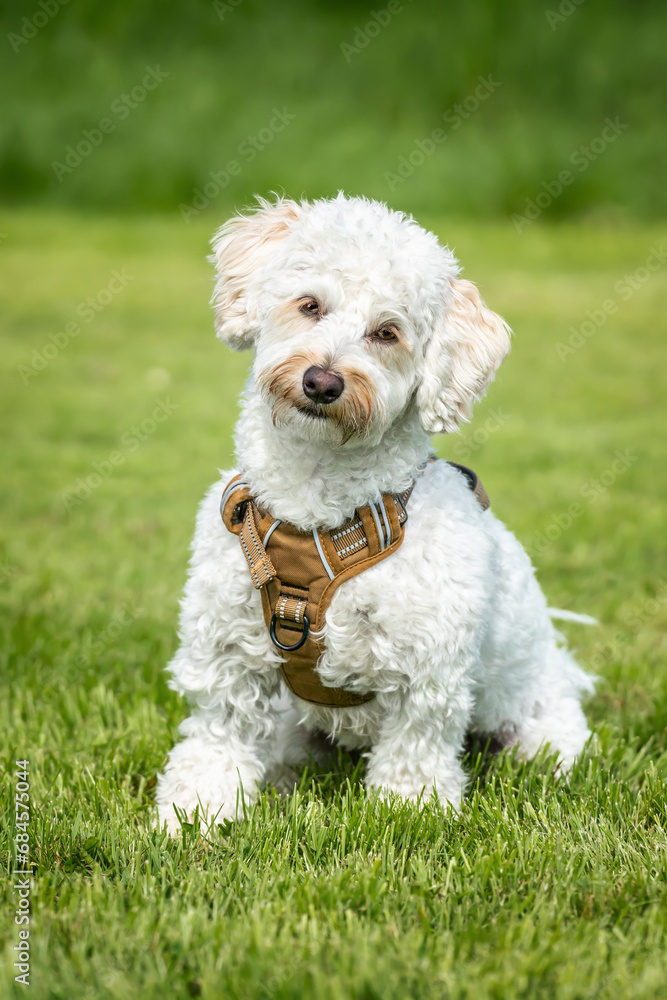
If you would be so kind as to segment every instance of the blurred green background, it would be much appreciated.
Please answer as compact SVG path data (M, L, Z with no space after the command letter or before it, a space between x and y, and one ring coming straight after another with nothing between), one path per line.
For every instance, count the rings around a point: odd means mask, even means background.
M13 204L29 201L90 208L177 211L232 160L239 164L239 174L218 181L219 190L204 210L213 214L273 188L308 197L329 195L340 189L386 200L408 211L505 216L518 213L566 168L576 177L545 209L545 217L590 214L652 218L667 212L665 98L667 79L667 6L657 0L553 0L534 3L512 0L449 4L434 0L392 0L393 14L383 0L373 7L364 0L299 0L278 4L249 0L180 3L77 0L59 8L57 0L3 4L2 115L0 169L2 197ZM393 186L387 178L438 127L446 136L416 171ZM113 126L80 162L64 157L105 119ZM602 152L596 143L609 117L628 127ZM166 76L140 96L147 67L159 67ZM269 133L275 107L294 116L280 132ZM480 78L493 81L493 90L475 104ZM591 151L573 165L569 159L582 146Z

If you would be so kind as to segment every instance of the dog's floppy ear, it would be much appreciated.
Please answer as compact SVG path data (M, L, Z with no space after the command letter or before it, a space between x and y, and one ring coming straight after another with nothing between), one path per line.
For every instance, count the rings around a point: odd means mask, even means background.
M483 394L510 347L510 331L503 319L485 306L475 285L468 280L454 279L451 285L451 295L443 326L435 331L426 347L423 378L417 394L417 401L423 426L429 434L455 431L461 422L469 420L474 402Z
M275 204L258 198L258 208L247 214L238 214L226 222L218 231L212 241L213 253L211 260L216 264L217 280L212 300L215 310L216 335L226 344L237 351L250 347L257 330L257 318L247 295L248 279L275 247L276 243L285 238L291 225L300 218L303 209L296 203L288 199L278 199Z

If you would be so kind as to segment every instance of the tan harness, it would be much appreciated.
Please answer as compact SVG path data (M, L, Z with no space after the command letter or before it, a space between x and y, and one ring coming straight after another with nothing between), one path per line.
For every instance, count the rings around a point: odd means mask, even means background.
M223 492L220 509L223 522L228 530L238 535L247 562L254 587L260 590L265 621L274 644L285 655L281 670L287 687L302 700L330 708L357 706L373 699L373 693L363 695L323 684L316 670L317 661L324 649L323 634L324 620L334 592L340 584L386 558L401 546L408 516L407 504L414 485L401 494L385 493L379 502L367 504L356 511L353 517L338 529L303 532L291 524L275 519L257 504L240 474L232 479ZM489 507L489 499L474 471L454 463L449 463L463 473L483 511Z

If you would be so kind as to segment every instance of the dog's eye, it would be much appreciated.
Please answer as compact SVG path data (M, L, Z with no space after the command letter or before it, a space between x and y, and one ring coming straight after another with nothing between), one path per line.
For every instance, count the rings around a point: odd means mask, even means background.
M314 299L305 299L300 305L300 311L305 314L316 317L320 315L321 311L319 303Z
M398 339L396 332L390 327L386 327L378 330L374 331L372 335L373 339L386 343L396 342Z

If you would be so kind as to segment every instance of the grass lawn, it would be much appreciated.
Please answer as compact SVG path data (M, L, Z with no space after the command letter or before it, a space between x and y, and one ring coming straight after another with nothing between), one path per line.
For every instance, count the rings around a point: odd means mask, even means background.
M667 919L665 806L667 693L664 665L667 586L663 508L667 485L665 444L667 266L641 270L664 238L658 227L531 226L519 235L510 224L422 219L454 247L491 306L506 316L516 333L513 351L464 434L435 441L440 452L479 471L496 511L529 547L551 604L593 614L600 627L566 626L580 660L601 677L587 710L598 737L566 784L554 782L548 757L526 766L473 745L470 750L471 794L459 816L431 805L381 804L364 795L359 764L342 754L335 774L303 773L299 790L285 800L268 790L242 823L220 827L208 840L191 829L176 843L151 830L155 779L186 709L167 687L163 669L176 644L177 608L198 499L232 454L232 429L249 357L226 351L213 337L206 242L220 215L184 225L178 217L87 218L67 214L7 213L1 218L3 348L2 576L2 684L0 744L7 806L1 818L4 871L13 867L15 759L30 761L32 895L30 991L12 982L18 896L10 877L3 878L3 996L58 1000L86 998L410 998L644 998L665 996Z

